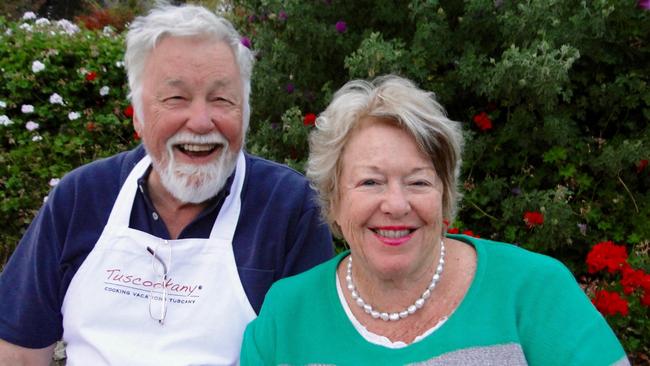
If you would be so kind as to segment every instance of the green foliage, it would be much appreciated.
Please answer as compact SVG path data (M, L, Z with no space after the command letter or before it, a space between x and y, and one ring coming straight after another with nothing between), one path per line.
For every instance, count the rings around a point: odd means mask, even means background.
M131 122L122 112L127 105L125 75L121 62L123 55L123 38L120 34L87 31L68 26L68 30L54 22L43 25L44 21L26 20L16 23L0 19L0 99L3 103L0 114L12 123L0 127L0 221L5 222L0 239L0 263L4 264L51 188L49 183L81 164L122 151L133 145ZM53 94L61 96L62 103L52 103ZM33 113L23 113L24 106L33 106ZM43 69L32 69L35 62L43 63ZM28 130L28 122L39 125Z
M625 243L630 248L650 242L650 193L650 167L642 169L644 160L650 159L650 95L648 67L650 56L650 12L640 9L634 0L561 1L413 0L407 3L394 1L323 1L235 0L236 20L258 54L253 95L253 114L248 146L277 160L304 163L306 155L300 156L303 135L287 129L272 129L268 125L280 125L286 111L319 112L327 105L333 91L352 78L369 78L386 73L396 73L411 78L423 88L434 91L452 119L462 121L467 140L462 177L465 198L453 228L471 229L476 235L511 242L559 258L579 276L585 271L584 259L591 243L608 240ZM631 331L618 327L617 331L628 351L648 353L648 347L639 341L639 330ZM543 223L529 225L524 216L529 212L543 214ZM482 127L472 118L484 112L492 125ZM296 129L308 129L297 116L290 121ZM337 31L335 24L345 20L345 32ZM291 94L284 88L289 82L296 87Z
M368 78L390 72L409 77L425 89L434 91L452 119L461 121L467 139L461 180L465 198L453 227L471 230L482 237L511 242L561 259L581 279L585 271L584 259L591 244L607 240L625 244L631 252L650 246L650 168L642 164L650 158L650 96L648 64L650 57L650 12L639 8L635 0L560 1L428 0L393 1L281 0L236 0L229 16L252 42L258 60L253 77L251 126L247 140L247 150L302 170L308 153L306 138L312 126L304 123L304 115L322 112L336 90L351 78ZM128 148L135 144L130 120L123 111L127 104L124 70L118 66L123 56L123 35L84 30L67 35L58 24L37 25L35 20L8 21L0 17L0 102L0 122L13 121L10 125L0 125L0 220L5 223L0 239L0 263L4 263L50 189L49 182L78 165ZM647 328L612 324L632 358L648 353ZM525 221L526 213L543 214L543 224ZM49 99L56 92L66 103L53 105ZM478 114L489 120L490 127L473 122ZM33 73L32 62L41 61L46 68ZM34 113L22 113L22 105L33 105ZM28 131L27 121L38 123L38 129ZM85 79L90 71L98 73L94 81ZM107 96L98 94L103 86L111 88ZM79 112L80 118L69 119L69 112ZM25 22L32 30L19 28Z

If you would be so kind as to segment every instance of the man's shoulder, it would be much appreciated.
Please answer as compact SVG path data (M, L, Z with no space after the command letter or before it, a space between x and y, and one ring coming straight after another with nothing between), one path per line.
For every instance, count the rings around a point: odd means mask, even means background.
M249 197L268 202L284 202L283 205L292 205L291 202L303 204L307 201L309 206L315 206L314 192L310 187L308 181L303 174L285 165L262 158L254 155L246 154L247 168L247 172L244 185L245 199Z
M48 197L53 200L52 205L57 210L75 210L84 208L103 211L112 207L113 202L129 173L135 165L145 154L143 148L139 147L132 150L96 160L76 168L64 175L62 179Z
M145 154L143 146L139 146L134 149L96 160L78 167L74 169L64 176L64 180L72 180L86 182L91 181L95 181L99 183L118 180L121 183L125 181L127 176L137 163Z
M256 177L261 176L268 178L280 180L294 180L301 183L307 182L303 174L292 168L286 165L247 153L245 153L249 174Z

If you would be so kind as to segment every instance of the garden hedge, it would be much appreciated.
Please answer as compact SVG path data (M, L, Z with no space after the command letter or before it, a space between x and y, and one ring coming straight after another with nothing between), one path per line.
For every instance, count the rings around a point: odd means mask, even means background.
M307 156L307 137L316 115L327 105L333 92L351 78L370 78L387 73L399 74L434 92L452 119L462 122L466 137L462 175L463 203L449 230L512 243L556 257L568 265L613 326L634 362L648 360L650 337L649 309L650 303L650 224L650 123L650 13L645 2L629 0L558 1L452 0L388 1L266 0L233 2L231 17L258 58L253 80L251 129L247 138L247 150L302 170ZM4 264L54 184L67 172L78 165L136 146L139 142L133 132L123 65L124 35L111 28L88 30L71 22L39 19L28 14L21 20L0 19L0 221L4 225L0 238L0 265Z

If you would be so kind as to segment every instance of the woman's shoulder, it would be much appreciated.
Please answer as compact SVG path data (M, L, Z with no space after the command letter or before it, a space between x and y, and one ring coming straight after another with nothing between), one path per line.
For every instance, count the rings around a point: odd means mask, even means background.
M528 250L518 245L514 244L479 238L464 236L454 236L454 239L461 241L474 247L477 253L477 258L479 265L484 267L491 272L502 272L509 277L516 273L518 277L528 275L538 277L554 276L562 280L573 279L573 275L563 263L556 259L550 256Z

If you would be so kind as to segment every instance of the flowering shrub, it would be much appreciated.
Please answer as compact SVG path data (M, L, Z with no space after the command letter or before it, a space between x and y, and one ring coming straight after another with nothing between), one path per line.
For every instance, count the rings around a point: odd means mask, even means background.
M307 138L315 117L329 102L333 92L351 78L369 78L389 72L409 77L424 88L433 91L452 119L462 122L466 138L461 180L464 199L450 230L510 242L559 258L590 286L618 294L628 305L627 317L612 295L601 294L598 302L612 314L607 316L635 362L648 353L647 291L641 292L645 278L639 271L648 271L647 249L650 244L650 168L650 93L647 61L650 57L650 15L645 1L615 0L576 2L456 1L318 1L234 0L232 18L242 32L242 43L256 51L257 63L253 77L251 124L246 146L249 151L302 170L308 153ZM0 220L5 223L0 236L0 265L4 263L50 190L50 184L77 165L133 147L140 140L131 127L133 112L127 101L123 62L123 36L116 27L102 27L107 18L100 12L92 19L94 32L66 20L43 19L31 14L12 23L0 17ZM583 264L591 245L603 238L625 243L628 266L604 267L590 274Z
M233 19L252 42L258 58L254 77L251 127L247 146L250 151L302 168L308 151L303 140L311 127L303 117L324 110L334 91L351 78L372 78L380 74L395 73L411 78L421 87L434 91L450 117L462 123L466 139L461 180L464 197L458 215L447 232L478 232L485 238L516 243L532 250L552 255L566 263L578 277L586 275L583 261L591 245L604 237L627 243L628 251L650 243L650 170L643 161L650 160L650 75L646 69L650 53L650 14L635 0L612 0L576 2L456 1L359 2L322 0L316 1L236 0ZM648 347L634 347L632 337L622 337L626 349L648 355ZM650 331L634 322L634 332L647 335ZM629 315L638 309L630 305ZM281 11L287 19L279 20Z
M618 245L610 241L606 241L593 245L586 258L588 273L592 275L587 291L592 297L592 302L596 307L607 319L626 346L628 351L636 351L645 348L650 342L650 275L644 269L650 267L650 259L647 254L650 249L650 243L628 257L627 248L623 245Z
M626 263L628 255L625 246L617 245L610 241L609 241L596 244L587 255L586 264L587 262L589 273L595 273L605 269L610 273L615 273L621 270Z
M612 292L605 290L598 290L595 295L593 302L596 307L603 315L608 316L613 316L619 314L623 316L628 316L628 302L621 297L617 292Z
M5 223L0 238L0 268L6 261L29 223L47 196L48 190L67 172L79 165L126 149L133 146L131 120L121 112L127 106L125 76L123 65L123 37L112 32L88 31L66 20L49 20L28 14L17 22L8 22L0 17L0 144L0 219Z

